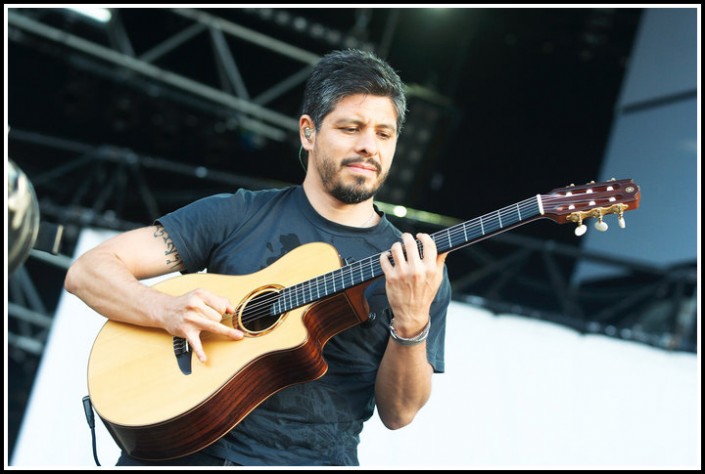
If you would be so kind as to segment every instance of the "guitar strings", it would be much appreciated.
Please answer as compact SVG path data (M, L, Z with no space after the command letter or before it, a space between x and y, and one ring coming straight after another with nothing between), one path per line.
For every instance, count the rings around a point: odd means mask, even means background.
M378 261L381 253L324 275L310 281L298 283L279 292L273 292L272 296L260 300L248 308L248 312L242 316L242 323L248 323L266 317L275 316L271 310L273 303L287 295L289 300L298 302L291 309L308 303L306 293L312 294L311 284L316 284L316 294L320 296L320 280L323 279L324 291L324 296L329 296L327 281L330 280L333 285L334 290L331 294L335 294L335 285L338 281L342 290L346 279L354 283L354 273L363 274L371 269L371 275L375 275L375 268L381 277L381 266ZM441 234L445 233L447 238L451 241L462 234L467 235L469 226L482 227L485 222L490 229L494 224L491 219L501 222L502 217L507 217L509 213L521 215L521 210L532 208L536 209L536 198L534 197L518 204L507 207L494 212L432 235L433 241L438 241ZM421 250L421 244L417 240L417 244ZM340 278L335 278L337 273ZM504 227L500 224L499 229Z
M286 310L294 309L320 298L321 280L323 285L323 296L329 296L345 289L345 280L349 280L353 285L365 281L364 276L367 270L373 279L382 276L380 260L380 253L307 281L301 282L278 291L273 291L271 296L263 298L252 305L246 307L247 311L242 317L242 324L277 315L273 311L273 305L284 297L294 305ZM502 221L513 216L519 217L512 225L537 216L539 198L535 196L525 200L433 234L432 239L438 244L441 238L449 241L451 248L456 238L462 237L461 242L470 243L468 236L480 229L480 235L486 235L485 226L492 231L499 230L507 230ZM572 204L577 208L585 205L589 206L600 197L600 193L582 193L570 196ZM566 195L552 194L539 196L543 205L566 201ZM355 273L363 275L363 280L355 283ZM333 291L329 293L328 284L329 279L333 286ZM230 315L221 321L231 321L235 315ZM418 249L422 250L421 242L417 241ZM339 283L340 290L336 290L336 282ZM313 298L313 285L317 296Z
M322 287L324 297L337 293L336 288L344 289L346 280L355 285L355 274L364 275L369 274L371 279L382 275L381 266L379 259L382 254L380 253L307 281L296 284L277 292L273 291L271 296L258 300L255 304L245 307L246 311L242 316L242 323L246 324L263 318L275 316L272 306L283 297L289 300L293 305L290 309L307 304L312 297L315 289L316 299L320 296ZM445 234L445 238L452 240L458 237L468 234L467 228L477 221L476 228L481 220L489 227L493 226L491 219L501 220L501 216L506 217L510 213L521 215L521 210L525 211L531 207L536 208L536 198L534 197L522 202L450 228L432 235L433 240L438 242L441 234ZM233 319L233 315L229 315L222 321L229 321ZM329 292L329 284L333 284L333 291ZM422 249L421 243L417 241L418 249ZM359 283L366 280L363 278Z

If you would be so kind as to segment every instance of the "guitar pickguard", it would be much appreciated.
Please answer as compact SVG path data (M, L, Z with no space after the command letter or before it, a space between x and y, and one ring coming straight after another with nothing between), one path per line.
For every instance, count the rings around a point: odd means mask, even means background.
M173 336L173 347L178 367L184 375L190 375L192 370L191 365L192 352L190 349L189 341L184 338Z

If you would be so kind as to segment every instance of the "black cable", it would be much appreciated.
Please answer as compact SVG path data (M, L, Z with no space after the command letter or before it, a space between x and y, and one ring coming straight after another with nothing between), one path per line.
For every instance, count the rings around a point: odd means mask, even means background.
M100 465L97 455L97 450L95 430L95 422L94 415L90 399L91 398L87 395L82 398L84 410L88 424L91 430L92 438L92 446L94 459L97 466L101 466Z
M305 174L307 171L307 164L304 163L302 155L303 151L303 147L301 145L298 155L299 162Z

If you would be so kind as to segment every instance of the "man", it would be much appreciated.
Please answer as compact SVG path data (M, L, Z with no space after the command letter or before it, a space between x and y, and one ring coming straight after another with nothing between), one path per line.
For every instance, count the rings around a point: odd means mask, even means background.
M64 286L108 319L159 328L187 340L201 364L209 361L201 340L205 331L231 338L236 345L248 328L233 328L221 323L222 314L233 313L238 303L202 288L172 297L142 284L140 280L175 271L194 273L205 269L214 274L248 275L271 265L288 252L307 242L329 242L347 262L358 261L376 254L385 277L374 281L364 292L372 316L369 323L354 326L329 339L322 353L329 367L326 375L314 381L293 385L267 398L229 433L197 453L159 464L194 465L358 465L357 448L363 423L372 416L375 406L382 421L390 430L407 426L430 397L432 373L443 371L445 317L451 294L443 255L438 255L434 241L427 234L402 234L375 207L372 200L388 174L407 110L403 83L391 67L371 53L351 50L329 53L317 64L306 86L303 108L299 122L302 147L309 155L304 185L263 191L238 190L235 194L209 196L158 219L154 225L124 233L83 254L69 269ZM151 464L122 453L118 465Z

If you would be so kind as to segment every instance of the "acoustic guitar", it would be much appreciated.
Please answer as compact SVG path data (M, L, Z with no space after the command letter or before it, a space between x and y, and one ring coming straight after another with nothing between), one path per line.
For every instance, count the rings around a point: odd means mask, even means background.
M146 460L165 460L193 453L211 444L227 433L268 397L291 385L316 380L325 374L328 365L322 356L323 347L332 336L368 320L368 308L362 292L371 282L383 276L379 254L344 266L334 246L324 243L309 243L296 248L268 267L253 274L237 276L202 273L177 276L155 284L154 288L168 294L180 295L201 287L228 298L237 305L235 313L225 315L222 323L244 330L245 337L237 342L211 333L200 334L209 361L202 363L193 354L186 339L171 336L166 331L107 320L95 339L88 362L88 385L90 398L96 411L119 446L132 456ZM586 219L595 217L597 229L606 230L605 215L617 213L620 226L624 227L623 213L638 208L640 188L629 179L558 188L544 195L537 195L512 205L435 233L431 235L440 253L452 251L540 218L548 218L560 224L571 222L577 224L576 235L584 233Z

